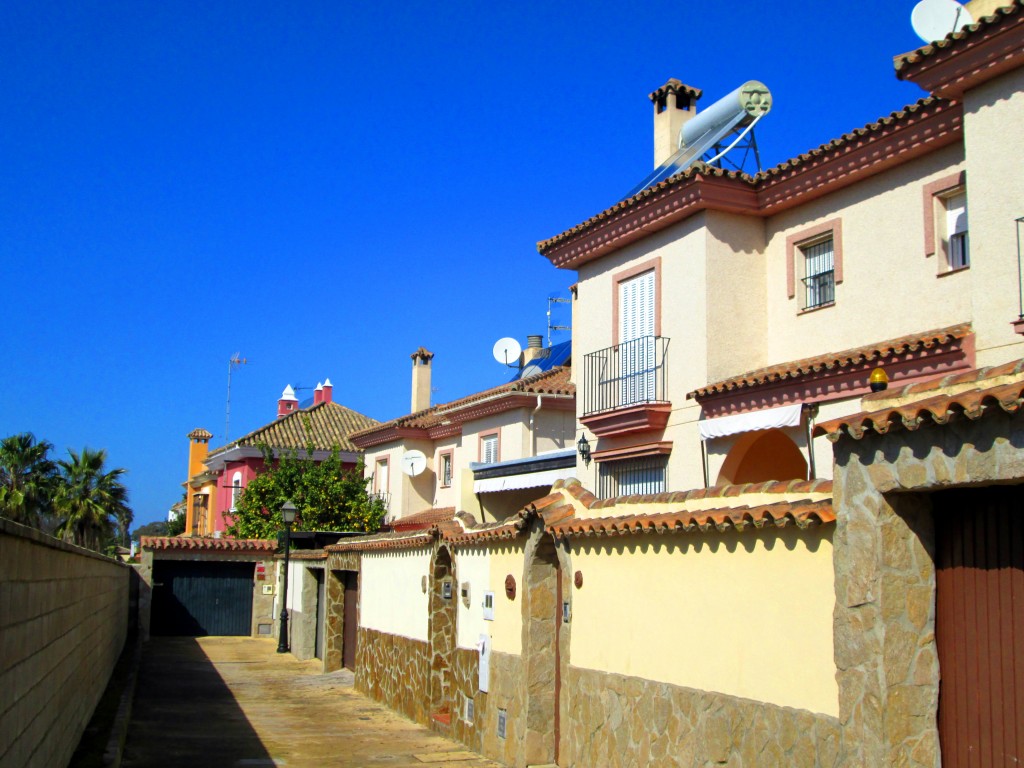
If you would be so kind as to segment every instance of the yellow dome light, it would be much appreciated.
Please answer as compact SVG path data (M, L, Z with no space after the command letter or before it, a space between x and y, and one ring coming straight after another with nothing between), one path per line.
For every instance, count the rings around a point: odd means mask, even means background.
M872 392L876 392L886 390L888 385L889 380L888 376L882 367L877 367L870 373L869 382L870 388Z

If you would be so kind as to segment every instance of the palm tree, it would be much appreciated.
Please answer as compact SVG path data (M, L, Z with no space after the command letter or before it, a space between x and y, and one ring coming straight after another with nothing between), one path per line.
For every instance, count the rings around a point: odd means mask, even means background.
M47 456L53 447L48 441L37 442L32 434L27 432L10 436L0 440L0 515L26 525L40 527L52 511L53 496L56 488L56 464Z
M79 453L69 449L69 460L59 460L62 479L56 498L56 508L62 519L57 531L64 540L98 551L112 536L116 524L121 542L125 541L133 515L128 503L127 490L120 479L127 471L121 467L105 471L106 451L85 448Z

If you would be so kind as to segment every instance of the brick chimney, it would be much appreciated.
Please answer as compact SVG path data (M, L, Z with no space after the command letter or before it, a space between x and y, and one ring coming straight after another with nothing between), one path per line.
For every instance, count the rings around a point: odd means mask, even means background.
M277 418L281 418L290 414L298 410L298 400L291 385L287 384L278 402Z
M702 90L684 84L676 78L671 78L657 90L648 95L654 107L654 168L658 167L669 159L678 149L679 134L683 125L697 114L696 102L702 96Z
M333 386L329 378L326 378L323 384L323 390L321 400L321 402L328 403L333 402Z
M431 393L431 362L434 355L421 346L411 356L413 366L412 379L411 413L424 410L430 407Z
M314 393L314 399L313 404L316 405L322 402L323 398L323 384L320 382L318 382L315 388Z

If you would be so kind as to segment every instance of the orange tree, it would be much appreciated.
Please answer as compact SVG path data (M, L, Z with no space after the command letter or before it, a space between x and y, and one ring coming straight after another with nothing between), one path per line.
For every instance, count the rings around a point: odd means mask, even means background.
M250 481L237 502L232 524L227 530L230 535L240 538L272 539L284 528L280 508L289 498L297 508L294 530L315 531L346 531L377 532L387 510L383 501L367 491L370 478L363 477L364 465L361 459L354 469L344 470L337 446L327 458L319 463L307 458L294 451L275 457L269 448L262 446L266 466L264 471ZM304 452L304 456L312 456L311 446Z

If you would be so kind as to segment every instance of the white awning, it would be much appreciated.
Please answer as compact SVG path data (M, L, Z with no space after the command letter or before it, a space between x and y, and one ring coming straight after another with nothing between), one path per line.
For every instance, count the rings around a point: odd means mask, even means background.
M474 493L485 493L536 487L550 487L556 480L574 477L576 471L574 466L551 470L475 480L473 488Z
M801 420L802 404L791 405L710 419L706 419L699 422L701 436L703 440L728 436L744 432L799 426Z

